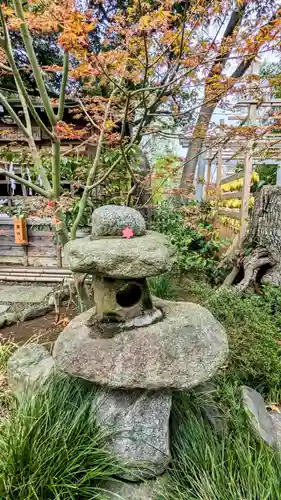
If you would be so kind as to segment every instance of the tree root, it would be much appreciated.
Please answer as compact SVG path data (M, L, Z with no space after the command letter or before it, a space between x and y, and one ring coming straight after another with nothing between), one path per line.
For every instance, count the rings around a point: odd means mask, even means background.
M238 274L240 269L238 267L234 266L232 270L226 277L222 285L221 284L221 288L224 287L230 287L234 282Z
M261 280L262 285L263 284L269 284L277 286L281 286L281 267L280 263L278 263L266 271Z
M243 262L244 273L244 277L240 283L235 286L235 289L240 292L244 292L247 288L253 285L256 281L257 276L260 269L264 266L268 265L272 267L276 264L276 262L269 253L267 249L259 248L254 250L249 256L244 257Z

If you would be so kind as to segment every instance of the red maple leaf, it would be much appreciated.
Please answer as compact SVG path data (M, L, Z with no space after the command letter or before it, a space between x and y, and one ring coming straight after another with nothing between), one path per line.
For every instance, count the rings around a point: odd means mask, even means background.
M131 239L134 235L134 234L131 228L130 227L126 227L122 232L123 237L127 239Z

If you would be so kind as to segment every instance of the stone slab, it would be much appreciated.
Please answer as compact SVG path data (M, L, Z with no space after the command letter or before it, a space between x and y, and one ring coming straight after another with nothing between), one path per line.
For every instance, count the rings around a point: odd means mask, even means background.
M250 424L256 434L261 438L268 444L274 446L275 438L272 419L266 409L265 403L263 397L255 390L251 388L246 386L242 386L241 390L242 396L242 400L244 408L248 416Z
M4 313L5 312L9 309L10 306L6 304L0 304L0 314Z
M136 481L142 478L152 478L162 474L166 469L170 460L169 439L169 422L172 400L172 395L167 392L163 393L159 391L151 393L147 391L102 391L94 401L93 410L97 424L102 428L108 429L112 436L109 443L109 447L113 454L128 463L128 472L117 475L129 480Z
M65 259L69 267L73 272L95 274L116 279L137 278L144 278L164 273L171 270L175 261L176 255L175 247L172 246L167 236L153 231L148 231L146 235L134 237L130 239L126 239L119 237L112 238L108 237L93 239L89 237L73 240L67 243L64 248Z
M8 286L2 285L0 288L0 302L11 303L41 303L46 297L54 291L51 287L19 286Z
M93 315L93 310L89 310L73 319L57 339L53 351L53 355L58 368L72 376L79 377L97 384L114 389L145 389L156 390L163 389L186 390L194 387L210 379L222 365L225 361L228 353L228 344L224 329L208 310L196 304L184 302L171 302L157 299L154 303L155 307L163 312L163 319L148 326L122 331L111 338L102 338L101 328L87 324Z
M275 447L279 450L277 451L281 452L281 414L273 410L268 412L270 416L273 427L273 429L275 440Z
M162 478L156 480L152 480L142 483L124 483L116 481L108 481L103 484L101 490L105 495L101 497L105 500L155 500L159 499L159 493L162 488Z

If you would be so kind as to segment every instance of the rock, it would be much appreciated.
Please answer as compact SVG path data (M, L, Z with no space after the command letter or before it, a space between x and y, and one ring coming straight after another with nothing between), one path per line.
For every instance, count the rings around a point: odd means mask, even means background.
M0 314L2 314L8 310L10 306L11 305L4 304L0 304Z
M10 312L5 314L4 313L5 325L9 325L15 323L17 323L20 319L18 313L14 312Z
M54 308L53 307L55 304L55 300L54 295L50 295L48 299L48 306L49 304L50 308Z
M54 290L50 287L38 286L21 286L17 285L13 286L5 285L0 285L0 302L15 303L40 303Z
M42 384L51 376L54 370L54 363L53 359L47 350L41 345L32 343L21 347L9 358L7 365L7 371L9 386L15 392L23 390L33 384Z
M241 389L243 405L249 418L250 423L255 433L268 444L275 447L276 437L273 427L273 422L269 414L266 409L265 403L263 398L258 392L253 389L246 386L243 386Z
M43 316L53 309L52 308L52 307L48 305L44 306L32 306L26 309L24 309L20 316L20 321L25 321L38 317Z
M67 243L64 248L65 258L71 270L80 273L98 274L102 276L118 279L127 278L143 278L153 276L170 271L173 265L175 257L175 250L166 236L159 233L150 231L144 236L128 239L120 238L112 239L108 238L96 239L91 240L91 237L85 238L81 240L74 240Z
M136 210L126 206L106 205L95 210L92 215L92 235L99 237L102 236L122 236L122 231L127 227L131 228L135 236L140 236L145 234L145 221L141 214Z
M106 393L101 392L93 406L97 423L112 432L110 447L115 456L129 463L131 473L121 476L127 479L136 480L140 478L150 478L162 474L166 469L170 459L169 444L169 420L172 401L172 397L170 393L134 391L130 392L120 391L111 391Z
M164 316L163 320L145 327L124 331L111 338L102 338L102 333L98 327L87 325L95 310L91 309L73 319L60 335L54 345L53 355L58 368L70 375L78 377L112 389L148 389L152 390L165 389L186 390L194 387L211 378L226 359L228 352L228 344L224 329L208 310L196 304L183 302L171 302L158 299L154 304L156 308L162 310Z
M274 438L275 442L275 446L280 452L281 450L281 414L276 411L270 411L268 412L272 423L273 429Z
M105 493L101 492L101 500L158 500L158 493L161 488L161 478L140 483L128 483L116 481L111 480L104 483L101 488Z

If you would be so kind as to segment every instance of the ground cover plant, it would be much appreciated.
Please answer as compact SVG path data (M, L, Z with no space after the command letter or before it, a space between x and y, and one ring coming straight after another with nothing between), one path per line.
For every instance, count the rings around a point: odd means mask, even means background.
M280 470L280 456L269 447L255 438L248 425L245 414L240 405L239 390L228 383L221 385L221 394L217 393L227 405L223 417L226 421L227 427L224 432L217 433L203 417L200 405L206 406L206 395L200 396L191 393L180 397L176 400L172 417L171 434L173 459L170 472L170 476L161 496L161 500L277 500L281 499L280 484L281 479Z
M279 287L265 286L261 288L262 295L257 294L249 295L239 294L232 290L226 289L215 290L206 282L196 282L186 280L186 292L192 296L193 300L200 303L209 309L220 322L225 326L228 337L230 350L227 365L223 369L230 378L237 381L241 384L246 384L260 391L265 395L269 395L273 392L279 393L281 385L281 350L280 346L281 336L281 296Z
M94 395L93 389L78 380L74 380L64 376L58 376L43 389L20 395L18 402L11 411L8 419L1 424L0 435L0 498L14 500L60 499L61 500L102 498L102 481L125 469L118 462L106 449L106 444L109 437L96 427L92 407Z

